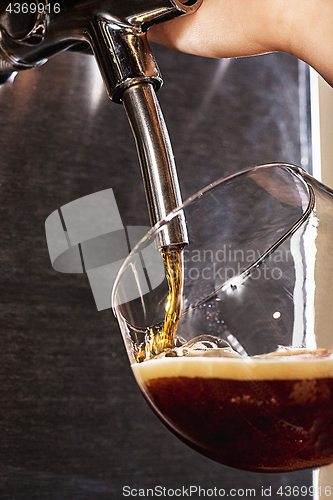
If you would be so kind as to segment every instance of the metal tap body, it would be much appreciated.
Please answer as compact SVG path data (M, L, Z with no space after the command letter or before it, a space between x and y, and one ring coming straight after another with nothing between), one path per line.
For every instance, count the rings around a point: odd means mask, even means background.
M114 101L119 101L121 90L132 79L149 79L157 89L161 84L161 78L147 41L146 32L152 25L195 10L202 1L192 0L188 1L174 0L62 0L58 1L54 0L33 0L26 3L22 0L17 1L0 0L0 57L5 61L2 70L7 66L8 70L26 69L42 64L53 55L80 42L88 42L97 59L110 96Z
M116 102L123 102L135 137L142 170L151 222L153 225L181 203L180 191L170 141L155 94L162 84L162 79L147 39L147 30L154 24L169 20L180 15L195 12L203 0L59 0L45 0L44 4L37 0L33 0L27 3L21 1L0 0L0 72L10 73L20 70L33 68L46 62L51 56L70 48L85 49L89 45L97 61L110 98ZM161 245L166 246L186 243L186 233L184 222L179 217L175 227L164 230Z

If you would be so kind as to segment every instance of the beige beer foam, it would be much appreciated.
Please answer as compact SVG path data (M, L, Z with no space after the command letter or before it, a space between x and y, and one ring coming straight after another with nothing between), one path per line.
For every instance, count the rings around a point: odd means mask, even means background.
M318 355L314 354L266 356L260 357L236 358L174 357L166 357L133 364L132 369L138 384L144 384L152 379L178 377L199 378L216 378L238 380L298 380L333 377L333 354L327 355Z

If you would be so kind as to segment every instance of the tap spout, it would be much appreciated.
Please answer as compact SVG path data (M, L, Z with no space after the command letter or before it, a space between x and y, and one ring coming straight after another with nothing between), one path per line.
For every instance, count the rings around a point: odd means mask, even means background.
M182 202L174 157L168 132L155 92L163 83L154 57L151 51L145 32L134 30L125 26L115 26L113 22L108 21L103 18L95 19L93 35L91 39L91 44L105 82L110 97L114 102L123 103L129 120L136 143L146 194L148 208L152 225L163 219L166 215L179 206ZM180 215L162 229L159 243L160 247L183 246L187 243L187 234L184 216Z
M122 93L122 99L134 136L139 156L149 212L152 225L163 219L168 213L181 204L181 197L174 157L166 125L152 83L144 82L129 87ZM180 215L163 228L159 243L159 247L182 246L187 243L187 232L184 217Z

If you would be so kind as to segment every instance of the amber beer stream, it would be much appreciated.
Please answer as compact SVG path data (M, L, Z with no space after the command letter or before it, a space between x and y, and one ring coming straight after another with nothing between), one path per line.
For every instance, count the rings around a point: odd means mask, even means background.
M162 323L148 328L145 341L135 352L135 358L137 362L148 360L161 353L166 349L170 349L176 346L176 334L178 324L181 318L182 310L183 267L183 247L172 247L160 249L163 259L168 287L168 293L165 305L165 317Z

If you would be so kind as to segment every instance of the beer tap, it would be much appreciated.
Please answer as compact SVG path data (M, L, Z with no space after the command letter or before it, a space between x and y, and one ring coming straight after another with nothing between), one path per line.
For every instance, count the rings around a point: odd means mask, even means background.
M169 136L155 92L162 86L162 79L147 39L147 30L153 25L184 14L189 14L197 10L203 0L59 0L43 0L31 0L27 3L20 1L0 0L0 75L2 81L14 72L32 68L43 64L52 56L64 50L71 49L85 51L89 48L95 56L109 96L114 102L123 104L133 131L141 166L151 224L155 224L181 203L181 198L176 169ZM186 229L184 219L180 216L170 225L166 226L161 234L160 247L166 247L176 245L181 246L187 243Z

